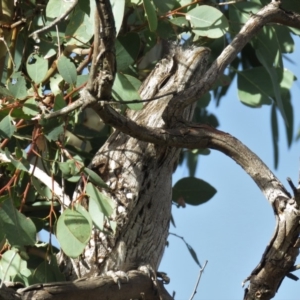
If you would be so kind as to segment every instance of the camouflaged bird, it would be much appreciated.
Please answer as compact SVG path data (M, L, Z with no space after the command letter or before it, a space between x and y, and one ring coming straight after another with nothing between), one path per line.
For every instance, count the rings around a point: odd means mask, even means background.
M160 263L166 243L171 215L172 179L172 174L177 165L180 149L143 142L116 130L112 134L93 159L90 168L102 177L111 190L101 191L111 197L116 204L114 213L110 221L115 221L117 225L116 231L111 230L108 220L105 225L106 231L102 233L95 229L93 236L81 259L73 261L77 275L91 277L111 271L121 271L125 272L145 266L156 271ZM207 67L210 50L204 47L184 48L173 45L167 57L161 60L143 83L139 92L142 99L148 99L161 95L170 94L155 101L147 102L141 111L128 110L126 116L137 123L147 127L162 128L166 125L162 115L173 96L169 93L178 94L201 79ZM192 118L195 103L181 112L182 119L188 121Z

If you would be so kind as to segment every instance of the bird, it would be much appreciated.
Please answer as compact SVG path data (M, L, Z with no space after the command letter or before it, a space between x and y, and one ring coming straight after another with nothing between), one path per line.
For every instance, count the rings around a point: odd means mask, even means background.
M139 269L153 272L157 271L163 255L167 240L171 216L172 194L172 175L180 154L180 149L163 145L157 145L142 141L123 133L116 129L93 158L89 168L99 175L109 188L100 191L113 200L115 204L113 214L104 222L104 231L94 228L91 240L80 259L73 261L77 277L89 277L96 276L110 272L126 272ZM141 86L139 92L142 100L160 96L159 100L147 102L141 111L127 110L126 117L141 125L156 128L163 128L168 126L163 114L172 98L201 79L208 65L210 49L203 47L187 47L171 44L168 48L168 54L160 60ZM180 112L184 121L188 121L192 119L195 103Z

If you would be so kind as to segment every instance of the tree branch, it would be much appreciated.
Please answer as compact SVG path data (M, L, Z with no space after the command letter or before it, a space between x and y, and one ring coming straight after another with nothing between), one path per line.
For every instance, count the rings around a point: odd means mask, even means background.
M37 30L30 34L29 37L33 37L34 40L38 40L38 34L47 30L56 25L60 22L71 13L72 10L74 9L78 2L78 0L73 0L73 4L70 5L70 6L61 16L57 17L54 21L40 29Z
M111 277L105 276L101 276L88 279L82 279L71 282L57 282L33 285L26 288L18 289L16 293L14 289L6 287L2 290L0 290L0 296L4 297L9 294L12 297L3 299L21 299L23 300L28 299L35 300L39 299L50 300L80 300L84 299L97 300L101 298L101 294L105 299L116 300L141 299L158 300L159 298L157 291L154 287L152 280L141 271L130 271L128 274L129 281L122 281L121 290ZM159 280L159 288L165 300L169 300L173 299L164 288L162 283Z
M269 23L276 23L293 27L300 28L300 15L293 12L287 12L280 8L277 1L273 1L261 9L258 13L253 15L246 23L230 44L225 48L206 73L204 77L197 83L176 96L170 101L168 106L172 109L167 109L164 114L164 118L167 119L171 116L176 123L178 116L173 114L174 110L174 104L178 109L175 110L179 112L194 102L206 93L223 73L226 67L234 60L237 55L245 46L258 32L263 26ZM94 105L98 101L104 100L110 98L98 97L86 97L87 93L83 91L84 92L79 99L67 107L44 116L43 117L47 119L63 115L68 113L80 107L85 107L90 105ZM94 59L92 66L91 75L87 89L91 90L93 80L96 75L95 71L99 62L96 60L101 57L103 60L103 54L108 52L108 60L112 59L111 53L109 49L113 49L109 45L101 52L100 50L98 55L93 55ZM104 31L100 35L101 37L104 33L107 39L108 30ZM101 25L106 27L111 29L111 24L106 24ZM111 61L111 66L115 67L115 61ZM95 40L97 37L97 32L95 29ZM109 43L113 39L108 39ZM102 105L106 102L102 101ZM99 44L96 39L95 42ZM91 93L95 96L95 93Z
M169 119L168 114L172 114L175 105L177 107L176 111L179 112L186 107L193 103L211 89L211 88L216 81L223 73L226 67L235 59L237 55L246 45L261 29L265 25L271 23L277 23L297 28L300 29L300 15L293 12L287 12L280 8L279 1L273 1L255 14L252 15L232 41L222 52L199 82L184 91L170 101L168 107L170 108L165 111L165 119ZM172 115L174 122L178 119L178 115Z

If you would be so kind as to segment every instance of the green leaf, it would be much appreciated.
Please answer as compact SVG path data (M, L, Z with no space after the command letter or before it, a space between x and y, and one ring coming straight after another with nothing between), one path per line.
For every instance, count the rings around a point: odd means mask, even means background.
M0 96L4 97L8 97L13 98L13 95L9 90L2 86L0 86Z
M8 115L2 119L0 123L0 138L4 139L8 138L7 139L11 138L15 131L16 131L16 127L17 126L13 125L13 120L11 116L9 115Z
M26 63L26 67L28 74L35 83L38 84L43 80L48 70L48 60L46 60L38 55L39 54L33 54L29 56Z
M190 151L188 151L187 154L187 161L189 172L190 177L194 177L195 175L196 170L198 161L198 154L196 154Z
M284 71L282 82L280 83L281 93L283 100L283 107L288 120L289 126L285 126L286 130L288 146L290 147L292 143L293 139L294 131L293 132L294 126L294 120L293 109L291 99L291 95L290 91L293 84L296 78L292 72L286 69Z
M66 82L70 84L75 86L76 84L77 77L77 73L75 65L66 57L65 56L61 56L58 60L57 67L60 74Z
M77 176L74 176L67 178L67 181L72 182L76 182L77 183L81 178L81 176L79 175L75 175Z
M73 2L69 2L58 0L49 0L47 4L46 11L46 17L50 19L52 22L52 19L55 19L60 16L64 14L69 8L69 7L73 5Z
M60 84L63 80L62 76L60 74L56 74L50 78L50 88L53 94L56 95L61 93L62 92L59 86Z
M124 36L120 36L116 41L115 45L116 49L117 69L119 71L123 71L129 68L129 67L136 59L140 50L140 39L138 34L134 33L129 33Z
M253 42L257 57L267 71L271 80L273 88L273 92L276 100L277 105L286 125L288 126L288 122L283 106L279 85L282 79L283 73L283 69L282 56L279 45L278 38L274 29L269 27L264 27L258 34L256 38ZM277 71L281 71L279 75Z
M278 122L276 112L276 106L274 105L272 105L271 114L272 134L272 138L274 154L274 167L276 170L278 166L279 156L279 150L278 143L279 137Z
M276 33L276 37L278 40L278 46L279 46L282 53L290 53L294 52L295 48L294 40L293 39L291 35L291 31L288 27L276 25L271 26L274 28Z
M68 38L73 37L66 43L69 45L74 45L83 46L84 43L88 43L89 41L92 37L94 33L94 24L90 17L83 11L78 7L77 7L71 17L66 29L65 34L66 38ZM91 1L90 4L94 5L95 1Z
M65 107L66 107L66 103L61 94L62 93L58 94L57 94L54 101L54 106L53 110L56 111L61 109Z
M50 189L39 181L38 179L33 176L31 177L31 181L33 185L37 192L38 192L39 196L44 197L47 199L52 199L52 193Z
M114 210L115 206L114 201L110 198L99 191L93 184L89 182L86 187L86 194L90 197L89 202L89 206L93 205L93 207L102 212L106 217L110 217ZM89 207L89 212L92 213L91 209ZM92 216L93 222L94 220Z
M205 94L197 101L197 107L202 108L204 108L208 106L210 102L211 98L211 94L209 92Z
M264 67L260 67L250 69L238 72L238 96L241 102L247 105L254 107L258 107L264 104L271 104L270 96L273 91L272 83L269 76Z
M27 218L17 210L15 208L13 205L13 200L8 198L8 195L0 198L2 200L0 204L0 218L3 229L7 239L12 246L25 246L34 245L36 240L36 229L34 223L28 218Z
M99 187L104 188L109 188L108 186L102 179L99 175L92 170L88 168L84 168L84 173L88 176L88 180L90 181Z
M104 216L103 212L99 209L99 206L96 201L89 201L89 211L92 219L95 225L99 230L103 231L104 227Z
M286 96L283 102L283 107L288 120L288 126L285 126L287 137L287 141L288 147L290 147L292 143L294 134L293 128L294 130L294 119L293 112L294 112L290 97L290 93Z
M45 137L50 141L54 141L58 140L59 136L64 132L64 126L65 125L61 124L48 131L44 133Z
M12 277L26 269L27 269L27 262L21 258L19 254L15 252L17 251L15 250L7 250L2 256L0 261L0 265L2 269L3 273L7 271L7 276L12 276Z
M60 245L65 254L72 258L78 257L83 251L90 238L92 230L91 222L87 219L85 214L84 214L79 210L75 206L72 210L67 208L59 218L56 227L56 235Z
M118 72L117 71L115 80L112 89L112 94L115 99L125 101L140 100L140 96L138 92L138 89L140 85L140 81L132 76L122 74ZM136 103L132 104L128 104L129 109L138 110L142 109L143 105L142 103Z
M155 32L157 28L157 17L154 5L151 1L152 0L143 0L144 7L146 15L148 20L149 28L151 32Z
M75 204L75 208L88 222L91 229L93 225L92 223L92 220L90 214L83 206L79 204Z
M39 112L39 108L34 98L31 98L25 101L22 109L25 114L32 116L36 116Z
M169 20L159 20L156 32L160 38L167 40L172 40L176 38L177 36L177 34L175 30L174 32L174 27L170 22Z
M170 18L170 22L179 27L186 28L188 28L189 24L189 23L186 19L185 17L179 17L171 19Z
M81 86L88 81L89 75L90 74L86 74L84 75L78 75L77 78L76 87L80 87Z
M40 264L38 266L34 271L34 281L37 283L45 283L61 281L65 281L65 279L63 275L60 271L57 264L57 260L55 256L55 255L52 254L49 259L49 261L45 260Z
M117 36L119 32L122 25L125 8L125 0L110 0L110 1L112 8L114 18L115 22L116 34Z
M187 177L179 180L174 186L172 192L172 197L173 201L178 202L178 201L186 203L192 205L199 205L204 203L211 199L215 194L217 192L215 188L208 183L203 180L197 178L191 177Z
M38 53L46 60L47 60L57 54L57 46L55 46L55 43L51 43L45 42L39 44L39 48ZM48 63L47 64L48 66Z
M17 160L11 155L10 151L6 148L5 147L5 151L0 150L1 153L5 154L5 155L10 161L10 162L16 169L27 172L29 171L29 162L23 158Z
M275 68L272 66L268 66L267 64L264 60L265 57L262 56L260 52L260 55L258 49L257 51L257 55L260 59L261 62L265 62L263 64L268 72L272 82L274 94L275 94L276 103L283 118L285 122L286 126L289 126L288 120L284 110L279 84L280 80L278 77L278 75Z
M173 10L177 4L177 1L169 1L153 0L153 2L156 8L159 12L160 15L168 12Z
M8 88L11 94L16 98L22 100L26 98L27 97L27 93L26 82L24 78L19 71L18 73L14 73L11 77L13 81L8 83Z
M300 13L300 5L299 1L291 0L287 0L283 2L281 7L285 10L288 11L292 11L298 13Z
M186 15L187 20L191 21L193 32L198 35L214 39L221 37L228 32L228 28L229 26L228 21L221 11L211 6L201 5L189 11Z
M60 170L61 170L63 177L69 177L78 173L78 171L75 165L75 161L70 159L64 162L57 162L58 165Z
M261 8L263 6L252 1L250 2L242 2L234 3L231 5L229 5L229 10L230 28L231 32L235 34L239 32L241 28L248 20L253 14L256 14Z
M81 10L85 12L88 15L90 15L90 1L82 0L78 0L78 4Z
M79 242L83 243L87 243L90 237L92 228L88 220L82 214L75 210L66 210L66 212L64 220L65 224L68 228L70 232Z
M196 253L192 247L191 247L187 242L186 245L192 257L196 263L201 269L202 267L199 261Z

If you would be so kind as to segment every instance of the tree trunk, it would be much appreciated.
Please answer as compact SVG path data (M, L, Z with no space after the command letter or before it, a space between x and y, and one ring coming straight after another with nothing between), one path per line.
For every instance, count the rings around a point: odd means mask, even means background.
M165 145L156 145L141 141L116 130L96 155L91 164L91 168L100 175L111 189L104 192L115 201L116 207L114 217L105 224L106 229L110 234L99 233L96 229L93 237L94 241L87 248L82 259L76 261L76 271L77 277L86 276L90 277L110 271L121 271L125 272L143 267L156 271L161 260L166 242L171 214L172 181L172 174L176 167L180 151L179 149ZM158 100L147 103L141 111L128 111L126 116L140 125L158 128L163 128L168 120L164 120L162 116L172 96L170 92L176 93L180 92L201 78L206 69L210 51L206 48L183 49L179 47L171 46L170 54L158 64L141 87L140 94L142 99L146 99L161 96ZM181 111L181 120L188 121L193 117L194 104ZM113 221L117 223L116 233L114 234L109 221ZM168 96L162 96L168 93Z

